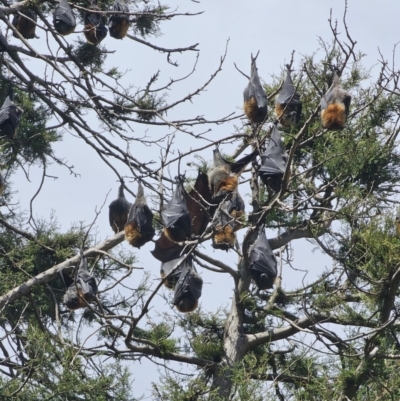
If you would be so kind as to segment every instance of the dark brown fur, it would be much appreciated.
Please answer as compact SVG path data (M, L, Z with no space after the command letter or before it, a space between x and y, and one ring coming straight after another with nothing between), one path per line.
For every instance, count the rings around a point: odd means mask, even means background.
M186 313L193 312L198 306L198 300L197 300L192 297L187 297L183 299L179 302L179 303L175 305L179 312Z
M128 213L124 213L120 214L114 214L113 217L113 223L112 228L115 233L117 233L123 230L127 221Z
M139 248L147 242L143 239L141 234L136 225L135 222L132 221L127 223L124 227L125 235L125 240L129 242L129 244L133 246L133 247L137 247Z
M116 39L123 39L126 35L129 28L129 19L125 18L116 17L112 17L114 18L111 25L109 27L110 36Z
M14 16L12 23L22 36L26 39L31 39L35 38L35 34L36 24L32 20L36 21L37 17L35 12L31 10L22 11L22 14L26 14L28 18L26 18L18 14ZM13 37L19 38L17 34L13 33Z
M164 227L163 232L167 238L171 241L176 242L182 242L186 240L187 238L185 233L184 230L172 230L169 228L165 228Z
M199 172L194 188L185 196L188 210L190 215L192 234L199 236L203 234L210 220L209 215L213 215L215 208L207 206L212 203L212 195L209 187L207 174Z
M245 101L244 104L244 111L248 119L253 123L259 123L263 122L266 116L266 114L264 110L259 108L257 102L257 101L254 96L252 96L249 101Z
M212 238L212 242L213 242L212 246L216 249L227 250L234 247L236 239L236 235L235 234L232 226L228 224L223 227L218 225L215 229L215 233Z
M321 111L322 126L330 130L339 130L343 129L346 123L347 116L346 115L345 107L343 104L335 103L333 104L329 104L326 109Z
M218 190L217 188L217 192L221 192L225 193L232 192L237 188L238 184L238 177L236 176L228 176L227 178L221 181Z

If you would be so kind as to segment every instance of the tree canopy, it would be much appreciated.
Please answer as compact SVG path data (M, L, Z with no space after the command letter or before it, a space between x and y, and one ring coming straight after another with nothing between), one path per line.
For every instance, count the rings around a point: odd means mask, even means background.
M164 369L153 381L152 398L159 401L208 400L399 400L400 379L396 376L400 352L399 295L400 267L400 216L396 220L400 174L398 145L399 123L399 70L382 55L377 76L373 77L344 17L340 25L330 17L331 40L319 39L319 51L309 55L292 52L288 64L270 78L257 60L257 49L249 50L247 71L235 66L244 77L244 111L209 118L198 111L179 114L184 106L206 91L223 72L226 52L208 79L178 98L175 90L195 73L197 58L190 72L159 86L159 71L146 82L137 82L131 72L136 44L165 54L165 63L178 68L177 54L199 52L198 44L173 49L153 44L164 23L179 18L197 19L195 14L171 9L168 5L146 0L89 2L23 1L0 7L1 32L0 131L0 162L4 183L0 214L0 398L14 400L140 400L130 368L145 359ZM68 136L79 138L81 146L97 156L92 170L103 164L112 171L120 187L118 197L111 206L109 237L100 239L95 228L108 209L109 198L93 219L61 230L54 216L48 220L36 218L32 204L51 176L48 168L56 163L77 178L78 174L65 155L53 150ZM304 278L295 285L286 285L293 268L293 242L306 239L332 262L310 282ZM22 171L29 182L31 168L38 168L42 175L40 187L30 201L30 209L21 211L14 201L13 176ZM202 298L217 296L208 292L205 277L212 279L224 276L223 287L232 289L228 308L217 303L212 311L202 308ZM114 51L108 42L125 34L123 42L128 64L114 67ZM21 110L16 129L11 126L7 98ZM234 121L236 130L217 137L211 128ZM145 256L154 263L143 268L136 262ZM89 194L70 193L70 202ZM157 149L159 159L149 158L150 149ZM102 39L107 26L112 38ZM101 176L93 185L105 185ZM158 303L165 302L162 311L157 310Z

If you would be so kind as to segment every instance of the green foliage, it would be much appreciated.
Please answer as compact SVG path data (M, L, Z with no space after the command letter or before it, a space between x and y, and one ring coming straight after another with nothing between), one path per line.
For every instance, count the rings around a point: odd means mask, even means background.
M18 401L48 399L60 401L84 399L90 401L106 401L111 399L121 401L135 401L130 394L131 382L130 384L127 369L122 367L118 362L108 365L104 370L102 375L97 375L81 356L78 356L75 350L66 344L58 344L53 337L43 332L33 325L30 325L26 332L20 335L20 344L23 344L25 357L27 361L26 368L22 374L25 379L31 379L21 387L20 378L14 378L7 380L0 378L0 398Z
M88 68L94 73L102 71L102 68L107 55L106 51L104 46L96 46L79 39L76 46L74 50L73 49L74 54L83 66Z
M140 120L147 121L147 122L154 121L156 117L155 112L164 114L156 109L161 108L165 105L165 100L164 96L159 97L153 93L147 93L139 98L135 101L137 108L142 110L136 112ZM143 111L148 110L150 111Z

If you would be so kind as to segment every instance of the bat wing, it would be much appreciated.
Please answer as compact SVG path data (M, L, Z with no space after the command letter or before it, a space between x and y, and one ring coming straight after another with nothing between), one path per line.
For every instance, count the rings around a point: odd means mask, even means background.
M232 172L236 174L240 174L251 161L254 160L258 153L258 150L254 150L253 152L236 161L232 163L231 164L231 168Z
M296 103L300 103L300 96L296 91L291 76L289 66L287 66L287 68L286 77L282 87L278 94L276 98L276 102L282 105L284 105L288 103L294 104Z
M262 87L261 83L256 66L256 62L255 58L252 58L251 70L251 74L250 78L249 83L244 92L244 100L249 101L253 97L256 99L258 108L267 108L267 100L266 95Z
M181 205L173 204L171 205L167 205L161 212L162 219L165 226L166 227L168 228L172 226L178 222L183 216L188 215L188 211L185 211L183 207Z
M189 265L185 266L181 273L178 281L175 287L175 290L173 304L176 305L180 303L185 297L191 298L197 301L201 297L203 281L199 275L195 271L192 266Z
M140 228L141 233L154 236L155 232L155 231L152 225L153 215L153 214L147 205L145 205L137 209L137 221Z
M194 235L202 235L204 232L210 220L209 215L215 213L215 208L209 206L212 202L212 197L208 182L208 175L200 171L199 172L194 187L186 196L186 202L190 217L191 225L191 230Z
M75 16L70 6L69 5L67 0L61 0L60 4L55 8L54 15L54 21L61 21L68 25L72 27L76 27L76 21Z
M165 206L161 212L161 216L165 227L170 228L177 225L181 226L185 233L187 237L190 237L191 231L191 226L190 215L187 208L186 201L183 191L182 184L178 183L173 196L169 203Z
M16 106L14 102L10 99L10 95L9 97L8 95L0 110L0 125L9 119L15 128L18 126L22 112L23 114L22 109Z
M119 198L110 203L109 208L109 222L111 227L113 228L114 232L122 231L127 221L130 209L132 205L124 198Z
M275 125L271 134L271 138L269 142L268 146L265 152L261 157L262 163L259 173L262 176L271 176L284 174L286 169L287 161L287 155L284 148L280 133L276 125Z
M160 269L161 277L168 277L165 282L166 286L171 289L174 289L178 281L180 276L183 269L186 264L185 261L186 255L183 256L164 263L163 262Z
M158 260L164 263L180 257L181 251L182 253L183 247L178 245L169 239L163 232L160 237L155 242L155 249L151 252L154 257Z
M78 272L77 281L77 285L80 290L85 297L85 299L89 300L94 299L98 291L97 283L94 277L88 273L86 272L80 272L82 271Z
M216 215L216 220L218 224L223 226L230 223L233 220L230 214L230 212L232 209L232 202L231 200L227 200L222 203L222 204L217 216Z
M249 258L250 264L250 269L254 277L259 277L264 274L270 279L275 278L277 274L277 264L276 259L274 255L267 239L265 233L264 229L261 229L259 236L256 242L250 252Z

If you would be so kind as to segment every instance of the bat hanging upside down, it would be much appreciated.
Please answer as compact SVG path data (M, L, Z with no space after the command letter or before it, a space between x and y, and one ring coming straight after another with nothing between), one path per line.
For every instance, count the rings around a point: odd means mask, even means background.
M257 286L261 290L272 288L277 276L277 262L265 234L265 230L260 227L259 235L254 245L250 251L249 259L250 263L250 273Z
M259 151L256 150L240 159L236 161L232 162L229 161L222 156L218 148L214 149L214 156L213 165L208 172L208 179L213 201L220 202L229 194L234 192L238 185L238 179L248 163L252 161L257 155Z
M84 34L86 38L88 43L94 45L98 45L107 35L108 30L106 26L107 22L107 17L99 12L102 10L96 5L96 0L92 0L92 3L89 9L96 12L86 12L84 20L85 25L84 30Z
M56 31L61 35L67 35L74 32L76 25L76 21L74 13L69 5L68 0L61 0L59 5L55 8L53 16L53 23Z
M98 290L97 283L94 277L89 273L87 263L87 258L83 256L83 253L81 249L81 259L79 269L75 281L68 275L63 273L63 280L68 286L67 290L63 298L63 303L69 310L74 310L87 307L87 304L95 300Z
M26 39L31 39L35 38L35 33L37 18L37 14L34 10L26 9L19 12L24 15L15 14L13 18L12 24L22 36ZM13 31L13 37L19 38L19 36Z
M161 209L161 215L164 226L164 230L163 231L168 239L175 242L182 242L191 237L191 224L189 211L188 211L185 197L183 185L181 182L177 182L176 187L171 200Z
M285 151L281 136L276 124L275 124L271 133L271 137L266 150L261 156L262 165L259 170L258 174L265 185L269 185L272 190L276 192L279 192L282 186L282 180L286 169L288 157Z
M0 110L0 137L6 137L9 139L14 139L16 130L20 122L20 119L24 111L14 103L14 95L12 87L10 85L8 95L3 104Z
M124 228L125 234L125 239L134 247L139 248L152 239L155 234L155 231L152 225L153 218L153 214L149 208L145 199L142 184L139 183L136 199L130 209L126 224Z
M289 127L299 123L301 114L302 106L300 99L300 95L297 93L293 84L290 72L290 66L288 65L285 67L287 68L286 77L282 87L275 99L275 111L276 115L279 120L280 124L285 127Z
M109 21L109 28L110 36L116 39L123 39L126 35L129 28L129 15L123 14L116 14L112 15ZM113 11L124 12L129 13L129 8L126 4L124 0L115 0L113 7Z
M245 206L243 200L237 190L235 190L231 199L224 200L219 209L217 210L215 218L216 223L214 233L212 237L212 246L216 249L226 250L226 251L235 246L236 238L235 232L241 228L240 218L244 215Z
M251 54L251 74L248 85L245 89L243 94L244 98L244 111L251 123L262 123L265 119L267 115L267 98L264 90L263 90L257 70L256 61L258 54L254 58Z
M351 101L351 94L347 91L343 89L340 83L338 70L335 66L334 70L333 83L325 95L321 98L321 121L324 128L331 130L340 130L344 128L349 114L349 109Z
M175 286L174 297L173 303L180 312L185 313L191 312L195 310L198 305L198 301L201 296L202 292L203 280L197 273L192 263L192 259L189 255L184 263L178 280Z
M124 193L124 183L122 180L118 192L118 198L110 203L109 208L109 222L111 227L115 233L117 233L123 230L127 221L130 209L132 205L126 199Z

